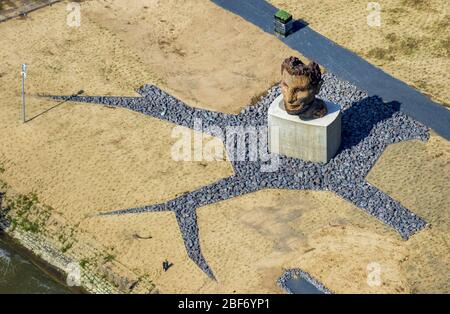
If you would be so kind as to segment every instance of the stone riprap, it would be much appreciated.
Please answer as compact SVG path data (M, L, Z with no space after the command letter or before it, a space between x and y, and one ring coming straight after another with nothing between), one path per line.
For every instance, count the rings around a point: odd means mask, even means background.
M426 222L398 202L369 183L364 178L389 144L413 139L428 140L429 136L428 128L399 111L398 103L384 103L379 97L373 96L369 97L365 92L327 72L323 77L324 82L318 97L342 105L342 144L336 155L326 165L278 155L278 170L273 172L260 171L266 162L260 160L250 161L247 152L245 161L231 160L234 171L234 175L182 195L164 203L110 212L104 214L125 214L155 211L173 211L176 216L188 255L205 273L214 278L212 271L201 253L196 212L196 208L262 189L272 189L325 190L332 191L393 228L406 240L413 234L425 226ZM269 105L280 93L280 88L276 86L269 89L268 94L254 106L246 107L237 115L216 112L190 107L154 86L146 85L138 90L142 97L53 96L54 100L67 100L79 102L94 103L130 109L157 118L190 128L194 128L195 119L201 119L204 128L217 126L224 130L228 126L267 126L267 113ZM236 148L235 144L226 143L227 153ZM205 133L216 135L205 129Z

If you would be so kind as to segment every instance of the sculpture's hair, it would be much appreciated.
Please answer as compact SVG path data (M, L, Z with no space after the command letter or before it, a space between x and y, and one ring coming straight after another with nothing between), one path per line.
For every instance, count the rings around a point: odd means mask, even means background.
M309 77L312 85L318 85L321 81L322 76L321 75L321 71L319 65L312 60L307 66L299 59L296 57L292 56L286 59L285 59L281 66L281 75L285 69L290 75L297 75L295 76L305 75Z

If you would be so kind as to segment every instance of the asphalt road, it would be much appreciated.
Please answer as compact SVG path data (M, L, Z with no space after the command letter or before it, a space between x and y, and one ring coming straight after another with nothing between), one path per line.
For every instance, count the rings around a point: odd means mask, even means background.
M397 101L400 105L400 110L434 130L443 137L450 141L450 110L435 102L412 87L397 79L396 79L352 52L342 47L318 33L300 21L297 20L294 33L285 38L277 37L291 48L298 51L307 58L314 60L336 75L367 91L370 96L378 95L385 102ZM273 34L273 16L277 8L263 0L210 0L215 4L236 14L259 27L266 32Z

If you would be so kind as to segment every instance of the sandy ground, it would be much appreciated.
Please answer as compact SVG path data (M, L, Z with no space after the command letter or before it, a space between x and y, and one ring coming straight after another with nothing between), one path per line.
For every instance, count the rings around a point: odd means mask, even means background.
M85 104L53 102L40 98L36 94L72 94L84 89L85 94L135 95L133 90L145 83L154 83L193 105L234 113L273 82L281 60L290 52L277 40L208 2L158 1L134 1L127 13L122 12L126 1L82 2L82 26L77 29L67 28L64 2L35 12L26 19L16 19L0 24L0 163L6 170L0 177L19 193L36 192L40 200L53 208L67 227L77 228L80 237L93 241L113 252L116 260L140 275L149 275L161 292L281 292L274 283L284 267L301 267L338 292L414 292L449 291L449 282L442 274L448 273L448 250L449 202L443 191L448 190L448 142L434 135L428 144L409 142L390 147L370 175L370 180L393 195L432 223L432 228L421 232L405 243L396 233L362 211L328 192L263 191L199 209L201 243L207 260L218 278L217 282L211 281L187 258L173 213L163 213L115 217L92 217L94 213L159 202L231 174L232 170L227 162L175 162L170 158L171 134L173 125L129 111ZM20 65L23 61L29 64L27 84L30 121L24 125L20 123ZM383 283L382 287L368 287L367 282L367 265L372 262L381 264ZM162 272L161 262L167 259L175 265L166 272ZM167 24L160 19L168 19L170 9L175 20ZM113 12L110 18L101 17L102 12ZM136 233L153 239L135 239ZM407 162L400 162L400 157L409 156ZM83 246L78 242L71 251ZM269 45L278 49L267 51Z
M29 18L24 20L16 19L0 24L0 83L1 87L0 116L0 162L6 170L2 177L16 192L24 194L35 191L41 201L61 212L70 222L77 223L86 216L97 212L131 207L160 202L234 173L227 162L178 162L171 159L170 150L175 140L171 136L174 125L130 111L85 104L59 103L37 97L36 94L72 94L83 88L87 94L103 94L136 95L133 90L145 82L157 81L151 72L141 65L139 59L131 52L112 34L85 19L80 29L69 29L65 23L65 4L59 4L32 13ZM19 69L22 62L29 63L27 85L29 122L22 124L20 120L20 80Z
M274 37L260 31L257 27L222 9L207 0L186 1L182 0L139 0L133 1L120 0L116 1L89 1L82 4L83 15L94 21L99 26L112 32L137 54L145 66L157 74L162 81L160 86L191 105L231 113L238 113L243 106L248 105L253 97L265 91L279 79L281 62L289 55L300 55L286 46Z
M400 201L429 222L430 226L416 234L409 241L403 241L396 232L374 218L330 192L274 190L261 191L198 209L201 246L206 259L214 271L217 281L211 281L202 273L195 270L195 265L178 251L183 248L174 217L169 213L150 214L121 217L93 218L83 221L82 228L93 231L104 219L108 220L106 232L107 236L95 237L107 247L113 247L122 263L141 272L153 274L161 292L232 293L281 293L275 282L285 269L298 267L309 272L334 291L340 293L450 293L450 283L446 275L450 266L448 256L450 236L450 197L444 192L449 190L450 161L450 143L433 133L429 142L411 141L389 146L368 176L368 180ZM174 262L174 267L165 274L159 269L162 257ZM380 271L380 285L368 285L378 266ZM155 239L141 240L133 239L133 234L150 235ZM159 223L165 225L164 233L160 233ZM158 252L159 259L154 260L152 251ZM177 241L161 240L171 238ZM189 281L189 287L183 286Z
M403 266L403 271L411 284L413 292L450 292L450 281L447 275L450 268L450 260L448 254L450 250L450 197L448 193L450 189L450 142L433 133L430 140L426 143L415 141L400 143L389 147L372 170L368 177L369 181L391 195L413 211L426 219L431 225L431 230L419 233L407 242L410 254L409 259Z
M397 261L403 257L402 252L396 249L402 242L396 234L375 219L329 192L294 191L284 190L267 190L248 195L203 208L198 211L201 241L205 257L215 272L221 289L227 293L235 291L245 293L279 293L280 289L276 285L276 279L283 273L283 269L298 267L309 272L335 292L372 292L395 291L396 288L405 286L404 279L398 275ZM366 268L369 263L375 261L383 262L385 271L384 286L375 288L369 287L366 282L367 275ZM388 252L384 260L380 261L379 253Z
M447 275L450 265L448 256L450 239L450 196L445 192L450 190L450 143L434 134L429 142L411 141L389 146L368 177L371 182L397 199L429 222L431 226L404 242L395 232L374 218L330 192L294 191L262 191L202 208L198 211L201 241L205 257L218 277L217 289L226 293L235 291L244 293L248 292L275 293L280 291L275 282L286 268L298 267L309 272L331 289L338 293L450 293L450 282ZM368 283L378 265L380 270L381 286L370 286Z
M95 217L84 220L80 225L80 232L85 232L92 236L91 240L109 249L117 261L140 276L148 276L155 285L159 293L190 293L197 292L205 285L211 281L186 254L184 245L174 213L168 212L161 212L159 213L149 213L138 215ZM165 272L163 271L162 264L166 260L174 265ZM99 226L102 226L102 234L97 233Z
M27 19L16 19L0 24L0 79L2 85L0 151L0 158L6 169L5 180L19 192L36 191L42 201L77 220L92 212L142 205L161 201L231 174L232 168L226 163L175 162L170 157L170 145L175 141L170 137L173 125L124 110L82 104L58 103L39 98L37 94L71 94L83 90L85 94L110 95L137 95L132 91L144 83L155 83L167 89L191 93L216 98L216 103L198 96L204 107L236 111L249 102L252 95L267 88L272 82L280 62L289 52L280 44L279 49L268 53L263 46L279 42L253 28L247 29L245 22L215 7L207 1L195 5L180 1L136 1L131 5L125 1L116 1L110 5L104 1L82 2L82 20L80 28L69 28L66 24L65 2L32 12ZM20 122L20 84L19 69L22 62L29 64L27 84L29 122L23 126ZM170 10L174 12L174 22L168 26L160 21ZM204 36L199 37L193 27L208 29ZM186 53L184 57L173 51L177 46ZM199 87L192 89L181 82L189 82ZM209 89L203 84L221 81ZM103 20L97 17L107 12L110 17ZM126 7L127 11L120 15L117 11ZM182 99L189 102L190 96L185 94ZM168 44L158 45L157 41L168 41ZM210 27L215 21L220 21L216 27ZM243 33L238 33L241 28L246 29Z
M450 106L450 57L450 7L447 0L402 0L374 1L381 5L381 27L370 27L367 22L367 16L371 13L367 9L369 1L355 0L335 0L331 1L321 0L268 0L274 5L289 11L297 18L304 19L315 30L341 45L357 53L372 63L377 65L390 74L414 86L424 93L431 95L437 101Z
M450 190L450 142L433 133L428 143L417 141L411 141L389 146L375 166L368 175L368 181L374 184L384 191L400 201L415 212L420 215L426 216L428 221L443 228L448 228L450 220L450 195L445 192ZM450 229L443 229L449 231Z
M146 83L153 83L169 91L179 90L177 95L189 103L191 92L209 109L236 112L249 103L252 96L270 86L282 60L290 52L281 45L279 51L265 53L263 45L279 42L255 28L239 33L245 22L212 6L207 0L195 6L180 2L135 1L132 5L124 1L117 1L113 4L123 8L125 3L132 12L151 10L166 14L172 8L177 19L167 29L167 33L160 34L154 30L165 28L162 21L158 27L140 16L129 26L133 28L124 33L117 25L128 24L118 18L108 19L96 24L96 11L108 10L106 1L101 4L82 2L82 20L80 28L69 28L66 24L66 3L61 3L30 13L27 18L10 20L0 24L0 83L1 87L0 116L0 163L6 170L1 177L16 193L25 194L35 192L41 202L56 209L51 220L58 220L70 230L81 223L86 225L87 235L95 235L101 245L110 236L109 229L121 230L126 224L105 220L89 229L90 217L99 212L157 203L232 174L232 169L228 162L175 162L170 155L170 149L175 140L170 136L174 125L129 111L85 104L60 103L41 98L39 94L72 94L81 90L90 95L137 95L133 90ZM185 273L195 275L197 270L184 271L192 266L179 267L183 263L190 265L179 238L166 238L168 228L173 235L178 228L173 217L161 215L167 220L155 218L155 236L166 239L168 246L165 251L151 249L141 256L154 261L155 268L148 268L163 290L188 291L191 280L183 281L177 286L167 276L181 277ZM27 92L27 124L20 122L20 63L28 63ZM177 251L178 257L172 258L178 266L160 280L155 269L161 270L161 260L167 251ZM192 16L196 16L199 22L193 26L208 29L208 34L197 41L195 35L186 29L192 22ZM188 59L181 57L175 48L183 43ZM166 38L173 28L180 33L173 38ZM139 30L148 40L130 34ZM220 20L215 29L203 23L213 24ZM214 103L206 99L216 93ZM136 218L136 223L145 224L144 219ZM184 83L198 86L191 89ZM83 247L80 243L71 248ZM123 245L119 237L118 246Z
M226 111L236 112L250 102L251 97L270 86L277 75L280 61L290 52L276 40L252 27L248 28L247 23L205 1L195 5L180 1L148 1L115 1L112 5L105 1L82 1L81 28L71 28L66 25L66 3L61 3L32 12L26 19L16 19L0 24L0 81L2 85L0 151L0 160L7 169L4 179L20 193L36 191L42 201L79 219L87 213L140 205L161 201L231 174L231 167L226 163L176 163L169 157L172 125L155 119L124 110L81 104L57 103L37 97L38 94L72 94L82 90L87 95L136 95L134 90L145 83L153 83L176 94L189 103L191 93L201 101L201 106ZM20 78L18 74L21 62L30 65L27 81L28 118L33 119L25 125L20 124ZM174 22L167 25L161 21L172 10ZM199 38L192 30L196 27L209 30ZM268 53L264 46L272 43L280 48ZM213 96L216 102L204 98ZM206 85L219 80L219 84ZM185 52L180 55L177 47Z

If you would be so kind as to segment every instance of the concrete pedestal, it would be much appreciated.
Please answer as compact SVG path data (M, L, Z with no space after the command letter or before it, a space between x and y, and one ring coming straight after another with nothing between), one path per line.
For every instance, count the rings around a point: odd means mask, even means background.
M268 110L269 148L269 152L310 161L326 163L336 154L341 142L341 120L340 105L325 101L328 111L326 116L308 121L301 120L298 116L288 114L284 108L283 96L281 94L273 101Z

